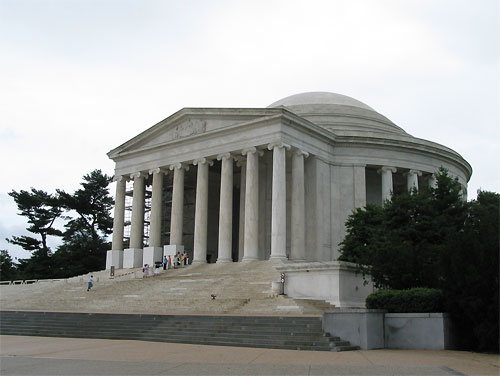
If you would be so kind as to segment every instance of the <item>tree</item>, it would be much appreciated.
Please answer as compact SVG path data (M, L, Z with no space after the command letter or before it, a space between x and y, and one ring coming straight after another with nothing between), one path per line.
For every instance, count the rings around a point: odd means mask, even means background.
M0 281L9 281L17 279L17 269L11 257L6 250L0 250Z
M369 274L377 287L397 289L406 289L414 287L440 287L439 273L441 248L448 244L447 239L453 237L463 224L465 219L466 207L460 195L461 189L459 182L450 178L446 170L442 169L436 174L438 184L437 188L422 187L418 192L414 190L395 195L381 207L374 205L368 205L362 209L357 209L346 221L347 234L341 245L341 260L357 263L358 268L364 275Z
M113 221L110 212L114 204L108 188L111 178L99 170L95 170L83 177L82 188L77 190L72 195L61 190L57 190L61 204L66 211L77 214L77 217L67 217L68 221L65 227L63 242L54 256L58 272L58 276L63 277L86 273L90 271L104 269L106 252L108 248L107 236L112 232Z
M461 331L460 335L469 349L498 351L499 273L499 217L500 195L492 192L479 192L477 200L467 203L461 198L461 187L457 180L450 178L446 170L442 169L436 174L437 187L396 195L382 207L370 205L355 211L346 222L347 234L341 245L341 260L354 262L367 279L369 274L376 286L391 289L407 289L419 287L439 288L443 291L446 310L451 314Z
M20 260L19 270L29 278L48 278L52 275L50 260L52 253L47 244L48 236L63 236L62 232L53 226L57 218L59 218L62 212L61 204L57 196L51 195L44 191L31 188L31 192L21 190L19 193L14 190L8 193L16 203L21 215L27 218L29 226L26 229L30 232L39 236L39 238L28 236L14 236L10 239L5 239L10 243L20 246L24 249L32 252L32 257L27 260Z
M476 200L469 203L469 211L462 230L451 239L450 244L442 256L441 273L444 282L442 285L447 309L452 315L458 328L463 328L460 337L465 344L479 351L498 351L499 315L499 230L500 194L491 192L480 191Z

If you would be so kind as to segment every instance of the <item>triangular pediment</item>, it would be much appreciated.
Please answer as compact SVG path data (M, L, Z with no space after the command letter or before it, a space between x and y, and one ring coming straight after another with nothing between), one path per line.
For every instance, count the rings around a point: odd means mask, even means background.
M113 158L125 153L131 153L163 145L215 131L222 128L234 126L240 123L245 123L266 116L272 115L277 110L263 109L200 109L196 108L192 109L187 108L181 110L150 128L108 153L109 158Z

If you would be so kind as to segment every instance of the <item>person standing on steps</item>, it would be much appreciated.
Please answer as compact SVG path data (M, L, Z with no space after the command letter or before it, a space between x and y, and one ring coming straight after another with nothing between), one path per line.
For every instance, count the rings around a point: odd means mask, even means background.
M172 260L170 254L168 257L167 269L170 269L172 266Z
M163 270L166 270L167 268L167 263L168 261L166 256L164 256L163 261Z
M91 291L90 290L93 286L93 275L91 275L88 281L88 287L87 291Z

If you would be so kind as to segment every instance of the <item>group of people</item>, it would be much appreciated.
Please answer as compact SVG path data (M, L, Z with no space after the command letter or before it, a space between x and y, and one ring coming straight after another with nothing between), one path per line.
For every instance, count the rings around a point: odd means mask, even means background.
M187 252L182 253L179 252L172 258L170 254L167 258L165 255L162 262L163 266L163 270L180 267L189 264L189 260ZM149 275L149 264L144 264L143 271L143 278L147 278ZM156 263L154 273L156 275L160 274L159 266Z
M163 270L165 270L169 269L173 267L174 269L180 266L187 265L189 264L189 260L187 252L182 253L178 252L177 253L172 260L171 256L164 256L163 263Z

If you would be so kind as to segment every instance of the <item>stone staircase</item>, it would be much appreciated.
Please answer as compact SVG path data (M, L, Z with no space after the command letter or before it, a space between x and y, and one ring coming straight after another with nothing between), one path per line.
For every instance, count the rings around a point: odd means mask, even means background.
M280 274L275 268L283 263L279 261L254 261L243 263L190 265L186 267L164 271L158 276L142 279L142 272L138 269L117 270L115 279L110 279L107 271L93 273L95 281L94 289L87 293L87 276L76 277L64 281L40 284L9 286L1 286L0 305L2 309L81 312L122 312L170 314L198 313L203 314L307 314L322 315L323 311L335 308L322 301L295 299L273 293L271 289L272 282L279 280ZM211 297L212 293L217 296L214 301Z
M51 312L0 311L0 333L4 335L15 335L61 337L121 339L228 346L260 347L265 348L325 351L342 351L359 349L336 337L331 337L323 333L321 317L272 316L190 315L124 314L84 313Z

